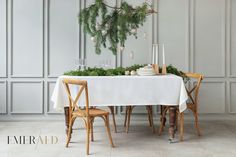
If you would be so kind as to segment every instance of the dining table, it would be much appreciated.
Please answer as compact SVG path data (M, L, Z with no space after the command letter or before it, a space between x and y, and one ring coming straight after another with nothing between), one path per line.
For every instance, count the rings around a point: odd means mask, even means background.
M58 77L52 94L51 99L54 105L54 109L60 111L65 110L65 116L68 116L68 111L69 101L65 89L63 82L63 78L69 78L74 79L83 80L87 81L88 85L88 89L90 106L102 107L105 106L134 106L157 105L161 105L170 107L169 114L169 139L173 140L175 135L176 108L178 108L180 113L184 111L187 108L186 103L188 96L186 91L184 82L182 77L171 74L164 74L166 75L142 76L137 76L139 75L131 76L122 75L120 76L73 76L63 75ZM70 85L72 97L77 95L79 89L78 86ZM85 107L85 96L81 96L78 102L78 106ZM68 121L65 122L68 124ZM65 118L66 120L69 118Z

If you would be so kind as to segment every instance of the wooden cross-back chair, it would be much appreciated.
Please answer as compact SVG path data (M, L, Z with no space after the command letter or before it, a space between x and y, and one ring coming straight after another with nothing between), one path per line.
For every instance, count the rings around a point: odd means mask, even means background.
M89 150L90 136L91 134L91 141L95 140L94 139L93 134L93 126L94 118L96 117L100 117L104 120L106 129L108 134L111 146L114 147L114 146L111 135L109 124L109 112L108 112L104 110L98 109L94 107L89 107L89 99L87 81L80 80L76 79L65 79L67 78L63 79L63 83L64 83L67 95L69 99L69 127L66 144L66 147L68 147L71 137L72 131L72 127L74 122L77 117L81 118L84 122L86 130L87 135L86 136L86 151L87 155L89 154ZM77 85L79 88L79 90L74 100L72 96L69 84L70 85ZM85 93L85 108L82 108L77 105L78 101L81 96L81 95L84 91Z
M195 73L185 73L186 76L192 80L196 80L190 88L190 89L186 87L186 89L189 99L187 102L187 109L191 110L194 116L195 120L195 126L197 133L198 136L202 135L201 134L199 126L198 117L198 98L200 86L203 79L203 75ZM184 126L184 112L180 113L178 109L177 110L178 116L176 116L176 126L178 130L178 118L180 118L180 140L183 140ZM169 107L165 106L163 106L161 122L161 126L159 130L159 135L161 134L164 128L165 124L165 117L167 110L168 112Z

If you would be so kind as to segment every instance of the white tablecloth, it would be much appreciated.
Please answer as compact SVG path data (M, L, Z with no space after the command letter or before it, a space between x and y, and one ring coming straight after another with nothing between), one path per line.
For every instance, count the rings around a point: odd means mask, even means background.
M66 106L68 106L68 98L62 82L63 78L72 78L84 80L88 81L88 87L90 106L119 106L136 105L134 106L143 105L164 105L179 106L180 113L186 109L186 101L188 98L185 88L184 83L182 78L174 75L168 74L169 75L151 76L60 76L57 80L51 99L54 104L54 108L57 110L62 110ZM72 95L76 95L79 89L75 86L71 86ZM78 103L79 105L84 106L85 102L84 96L83 95Z

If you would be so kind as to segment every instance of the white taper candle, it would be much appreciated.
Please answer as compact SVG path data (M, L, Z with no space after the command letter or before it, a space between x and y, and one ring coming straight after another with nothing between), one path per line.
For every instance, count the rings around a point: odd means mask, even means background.
M153 43L152 48L152 64L155 64L155 45Z
M158 61L159 52L159 46L160 45L156 44L156 63L158 66L159 60Z
M163 43L163 64L165 64L165 45Z

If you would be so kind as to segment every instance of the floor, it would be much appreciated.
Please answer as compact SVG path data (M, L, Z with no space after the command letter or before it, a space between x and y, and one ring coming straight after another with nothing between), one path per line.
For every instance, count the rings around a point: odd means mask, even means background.
M218 118L206 117L199 120L203 135L199 138L196 136L192 119L190 118L186 118L185 123L185 131L184 142L179 142L177 134L174 143L170 144L168 141L168 131L166 128L161 136L153 134L146 121L146 117L138 118L132 117L130 131L128 134L124 132L122 117L117 117L118 133L112 132L115 148L111 148L102 121L98 119L95 122L94 131L95 141L90 144L90 156L95 157L196 157L236 157L236 124L235 115L233 119L229 118L219 118L222 115L218 115ZM69 148L65 148L65 135L64 120L41 120L24 121L20 121L0 122L0 157L85 157L85 129L82 128L82 122L79 120L76 121L71 143L70 143ZM14 137L16 137L19 143L19 136L26 137L26 144L16 144ZM29 136L34 136L38 142L37 144L29 144L28 140ZM155 123L157 129L158 127L159 121L156 118ZM48 144L45 143L45 137L47 137ZM54 141L50 141L52 136L54 137ZM9 135L9 145L7 141Z

